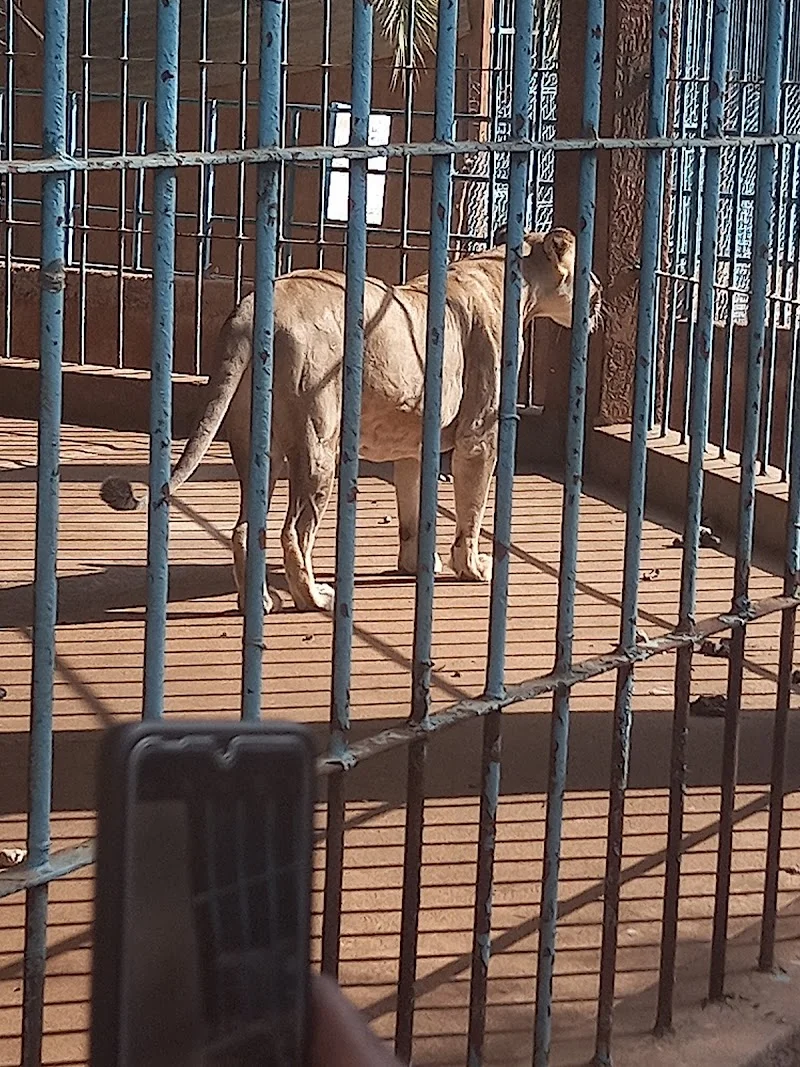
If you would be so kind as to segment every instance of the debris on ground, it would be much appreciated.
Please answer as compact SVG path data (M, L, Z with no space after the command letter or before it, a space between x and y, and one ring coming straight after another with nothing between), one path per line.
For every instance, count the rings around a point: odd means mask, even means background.
M699 546L702 548L719 548L721 544L721 538L715 534L710 526L701 526L699 534ZM672 543L672 547L681 548L685 545L682 537L676 537Z
M7 869L22 864L25 860L27 856L26 850L21 848L0 848L0 869Z
M706 639L696 648L696 652L701 655L717 658L730 658L730 639L725 638L718 640Z

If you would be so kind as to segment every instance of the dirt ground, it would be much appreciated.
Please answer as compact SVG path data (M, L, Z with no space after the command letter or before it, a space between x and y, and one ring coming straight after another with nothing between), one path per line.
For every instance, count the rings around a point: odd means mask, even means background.
M63 442L53 830L54 848L92 836L94 757L99 736L107 724L140 714L144 620L146 524L144 514L114 514L97 499L98 485L112 471L143 479L147 457L146 438L67 427ZM480 723L468 723L433 738L428 765L415 1064L440 1067L464 1062L474 893L480 760ZM781 882L779 941L783 978L751 978L759 932L779 620L771 616L748 629L731 913L731 988L744 1033L790 1022L778 994L800 976L800 735L793 718ZM227 541L239 504L225 446L216 446L173 510L165 711L171 715L234 717L239 707L241 638ZM505 722L489 996L487 1065L529 1064L549 738L549 697L509 709ZM592 1056L598 975L614 677L611 673L573 689L570 759L560 894L560 921L554 997L554 1067L580 1067ZM653 1021L660 938L674 657L666 654L637 668L631 780L624 844L617 991L619 1048L644 1049L624 1062L660 1064L647 1034ZM342 937L342 982L382 1035L393 1033L402 876L406 757L396 749L357 768L349 778ZM23 844L30 681L36 427L30 422L0 420L0 687L0 847ZM355 738L403 719L408 712L414 581L395 575L397 528L392 486L369 477L360 486L352 695ZM714 884L722 721L697 717L691 723L677 1002L692 1027L732 1025L718 1011L696 1016L705 994ZM517 682L548 672L553 663L562 487L533 474L516 479L507 680ZM85 1064L93 873L90 867L52 884L44 1064ZM269 618L266 629L265 713L311 723L323 748L329 708L331 625L329 617L288 610ZM613 504L587 494L582 508L575 658L611 651L618 638L625 517ZM489 591L443 576L436 586L433 695L438 708L481 691L485 668ZM644 526L640 626L652 638L676 623L681 552L672 546L675 531L650 520ZM0 1067L19 1064L23 900L16 896L0 901ZM698 618L729 609L733 564L725 551L701 551ZM696 656L692 696L725 692L725 659ZM333 568L335 517L332 507L319 538L316 569L323 579ZM281 585L277 538L286 489L279 485L268 530L276 585ZM446 550L453 526L451 485L441 485L440 550ZM780 593L781 579L764 569L753 570L754 597ZM317 955L321 899L316 895L314 951ZM317 890L324 857L315 856Z

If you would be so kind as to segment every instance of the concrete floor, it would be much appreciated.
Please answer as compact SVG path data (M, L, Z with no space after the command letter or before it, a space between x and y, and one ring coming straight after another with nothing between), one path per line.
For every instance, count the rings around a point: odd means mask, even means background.
M143 437L69 428L64 430L53 830L55 848L92 836L94 751L107 723L138 716L141 701L146 529L144 514L113 514L97 498L98 483L112 471L144 478L148 444ZM415 1063L441 1066L465 1062L481 725L472 722L436 737L431 743L420 931ZM166 697L168 714L236 716L239 701L241 636L226 540L238 511L238 496L225 446L216 446L173 510ZM551 701L544 698L510 710L504 728L503 795L500 806L486 1063L498 1066L529 1062ZM592 1053L602 904L613 675L575 687L561 887L561 915L554 999L554 1065L584 1065ZM638 667L630 797L624 847L618 978L619 1063L661 1062L649 1037L658 967L674 657L664 655ZM392 1033L402 874L405 755L395 750L352 772L349 791L341 981L383 1035ZM0 420L0 684L8 691L0 706L0 848L24 841L35 498L35 424ZM769 617L749 628L731 910L731 982L743 1036L792 1021L752 975L761 904L770 741L779 620ZM356 737L373 732L408 713L414 582L394 575L397 529L392 486L372 477L361 484L352 696ZM678 1001L682 1032L691 1035L712 1024L731 1032L731 1018L696 1014L705 992L716 851L721 720L693 719L690 734L690 786L687 803ZM508 664L509 681L530 679L551 669L554 651L561 487L541 476L516 479ZM85 1064L92 880L88 869L52 885L44 1064ZM265 658L267 712L312 724L324 744L329 695L330 619L287 611L268 619ZM625 514L589 495L582 509L575 657L607 652L617 643ZM489 591L444 576L436 586L434 700L439 708L482 689ZM676 618L681 561L672 530L649 520L644 529L640 624L650 637L670 629ZM0 901L0 1067L19 1063L22 899ZM800 974L800 794L788 794L781 881L780 955L788 980ZM698 617L729 609L733 560L721 551L702 550ZM692 695L724 693L727 661L697 656ZM335 521L333 507L318 539L318 575L332 571ZM452 486L441 485L440 549L452 534ZM780 578L756 568L752 588L757 598L780 592ZM286 487L278 487L268 536L274 562ZM800 733L793 727L790 756L792 791L800 784ZM691 1063L672 1052L663 1063ZM318 889L323 856L316 855Z

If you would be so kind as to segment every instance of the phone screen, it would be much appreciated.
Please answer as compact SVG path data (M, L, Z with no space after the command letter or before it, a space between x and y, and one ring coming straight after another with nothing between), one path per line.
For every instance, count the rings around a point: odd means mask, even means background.
M308 964L311 799L306 765L297 746L242 736L221 742L197 735L190 739L143 738L131 751L127 783L120 973L119 1063L131 1067L204 1067L208 1065L298 1067L303 1061Z

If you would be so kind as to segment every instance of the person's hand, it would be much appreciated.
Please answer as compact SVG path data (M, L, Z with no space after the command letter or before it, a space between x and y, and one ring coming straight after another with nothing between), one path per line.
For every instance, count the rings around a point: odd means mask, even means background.
M399 1062L392 1054L386 1045L375 1036L363 1018L350 1003L335 982L326 975L313 975L311 986L311 1030L310 1067L399 1067Z

